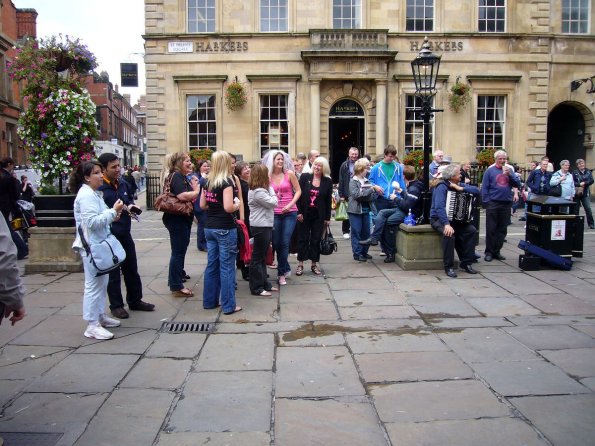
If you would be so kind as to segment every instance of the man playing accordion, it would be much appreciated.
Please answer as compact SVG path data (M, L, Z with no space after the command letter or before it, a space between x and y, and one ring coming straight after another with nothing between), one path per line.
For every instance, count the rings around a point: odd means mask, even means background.
M440 180L434 184L430 214L430 222L432 227L442 235L443 264L447 277L456 278L457 274L454 269L454 251L456 250L460 263L460 268L470 274L478 274L471 266L475 258L475 237L476 229L471 223L471 217L472 195L479 195L479 188L465 184L459 184L461 179L460 165L452 164L445 167L442 171Z

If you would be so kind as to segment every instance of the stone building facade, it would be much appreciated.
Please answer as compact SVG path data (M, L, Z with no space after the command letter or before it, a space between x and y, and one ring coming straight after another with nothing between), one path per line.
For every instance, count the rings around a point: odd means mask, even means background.
M423 127L418 113L411 64L427 35L434 52L442 56L434 107L445 111L436 113L431 128L433 149L441 148L455 160L473 159L478 149L486 147L504 147L514 162L525 163L547 153L554 160L584 158L593 168L595 45L593 29L595 13L591 0L145 0L147 91L147 129L149 169L157 171L166 152L209 147L242 155L245 160L254 161L268 148L281 148L293 155L315 148L330 159L335 174L351 146L358 146L364 153L381 154L387 144L394 144L402 157L410 149L421 148ZM226 87L236 79L245 86L248 101L240 110L228 111L225 105ZM449 109L450 88L458 81L470 85L470 102L457 113Z

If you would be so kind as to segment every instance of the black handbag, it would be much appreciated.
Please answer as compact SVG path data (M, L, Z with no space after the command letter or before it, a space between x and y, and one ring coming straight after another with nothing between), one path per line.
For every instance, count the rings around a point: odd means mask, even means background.
M337 251L337 244L330 230L330 227L327 226L325 233L323 237L320 242L320 255L330 255Z
M551 196L557 197L561 197L562 193L562 186L561 184L557 184L559 185L551 186L548 195Z

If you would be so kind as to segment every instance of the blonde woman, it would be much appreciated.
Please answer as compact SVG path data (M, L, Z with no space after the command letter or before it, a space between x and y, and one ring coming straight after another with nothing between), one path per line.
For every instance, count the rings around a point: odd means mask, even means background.
M330 224L333 187L328 160L323 157L317 157L312 164L312 173L305 173L300 176L299 182L302 193L298 205L297 223L298 229L298 265L296 269L296 276L302 276L305 260L311 259L311 271L316 275L321 275L322 273L318 265L320 258L320 243L323 234L324 228Z
M211 157L211 168L207 182L200 199L200 207L208 212L205 227L205 234L207 241L208 262L204 274L203 301L203 308L208 309L216 308L221 305L224 314L231 314L242 310L242 307L236 305L235 294L235 262L237 251L237 231L233 214L240 209L239 200L234 200L234 190L235 182L230 175L232 164L232 159L226 151L216 151Z

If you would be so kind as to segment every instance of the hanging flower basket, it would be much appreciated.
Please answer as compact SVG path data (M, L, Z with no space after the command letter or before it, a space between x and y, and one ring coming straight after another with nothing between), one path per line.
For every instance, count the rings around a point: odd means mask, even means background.
M449 108L450 110L456 113L465 108L466 104L470 102L471 96L470 94L471 88L467 83L461 83L457 81L450 89L449 98L448 96Z
M225 104L228 110L231 111L237 110L243 108L247 101L247 94L243 84L240 83L236 76L235 80L227 85L225 93Z

